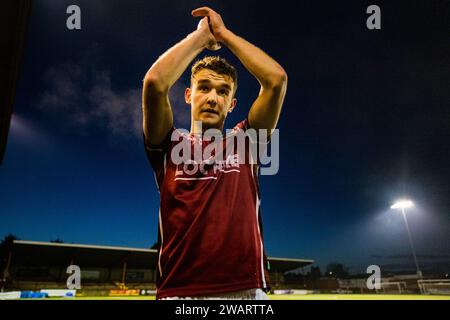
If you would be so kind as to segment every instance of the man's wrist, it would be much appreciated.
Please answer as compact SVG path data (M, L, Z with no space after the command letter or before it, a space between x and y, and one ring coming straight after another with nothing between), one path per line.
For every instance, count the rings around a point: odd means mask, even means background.
M217 40L225 45L229 44L230 39L235 35L228 29L225 28L216 34L216 38Z
M197 29L188 35L188 38L192 38L197 48L200 49L206 48L209 42L209 39L207 35L203 30Z

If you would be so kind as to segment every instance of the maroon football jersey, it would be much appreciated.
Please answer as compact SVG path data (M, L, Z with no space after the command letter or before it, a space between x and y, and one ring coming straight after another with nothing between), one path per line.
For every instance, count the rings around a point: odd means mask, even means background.
M222 136L223 148L219 155L213 152L211 158L177 164L172 155L173 148L180 143L187 143L192 149L192 159L194 159L194 149L203 150L212 142L199 135L195 135L172 128L165 140L160 146L145 145L146 152L154 172L160 196L159 225L158 236L160 243L157 271L157 299L175 296L197 296L257 288L269 289L269 280L267 268L267 258L264 250L260 206L260 196L258 182L258 163L249 163L250 153L249 145L255 142L251 139L246 139L245 155L240 153L235 142L235 148L226 148L228 139L234 139L237 133L248 129L248 120L243 120L235 126L233 130ZM244 155L247 162L239 161ZM172 133L177 141L172 141Z

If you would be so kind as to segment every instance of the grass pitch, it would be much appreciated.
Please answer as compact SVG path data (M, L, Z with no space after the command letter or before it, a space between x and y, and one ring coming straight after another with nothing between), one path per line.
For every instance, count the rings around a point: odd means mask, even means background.
M269 295L271 300L450 300L450 295L421 295L399 294L312 294L298 295L292 294L294 295Z
M401 295L389 294L310 294L298 295L294 294L282 295L274 295L272 294L268 296L272 300L450 300L450 295L413 295L405 294ZM86 297L64 298L51 298L46 300L155 300L155 296L100 296L98 297Z

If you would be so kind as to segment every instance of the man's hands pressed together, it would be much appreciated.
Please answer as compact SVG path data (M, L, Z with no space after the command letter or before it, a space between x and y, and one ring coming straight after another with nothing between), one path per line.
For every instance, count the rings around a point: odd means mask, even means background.
M220 42L223 41L223 37L226 32L228 31L221 17L218 13L211 9L207 7L202 7L196 9L191 12L192 16L197 17L204 17L208 19L209 26L212 33L216 40L216 41Z
M197 27L197 30L203 34L205 38L206 48L212 51L216 51L220 49L222 47L221 46L217 41L211 30L208 20L208 17L203 17L205 18L201 19Z

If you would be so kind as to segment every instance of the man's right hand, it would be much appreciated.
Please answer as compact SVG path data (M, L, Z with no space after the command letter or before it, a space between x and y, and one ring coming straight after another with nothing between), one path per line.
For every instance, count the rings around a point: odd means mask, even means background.
M209 23L208 17L203 17L200 21L197 27L197 30L203 34L205 39L205 47L210 50L212 51L216 51L220 49L221 45L218 43L213 34L211 31Z

